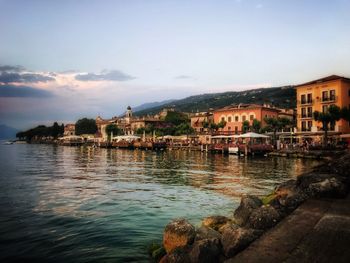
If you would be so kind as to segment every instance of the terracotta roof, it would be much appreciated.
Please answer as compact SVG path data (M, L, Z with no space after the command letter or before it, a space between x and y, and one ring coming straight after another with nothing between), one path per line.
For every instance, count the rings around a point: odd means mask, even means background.
M243 104L239 105L233 105L227 106L223 108L215 110L215 112L225 111L234 110L244 110L258 108L262 108L270 110L279 112L281 110L271 107L267 107L263 105L255 104Z
M348 78L336 75L333 75L329 76L319 79L308 82L294 86L296 87L310 85L315 84L322 83L330 81L338 80L339 79L343 80L348 81L350 82L350 78Z

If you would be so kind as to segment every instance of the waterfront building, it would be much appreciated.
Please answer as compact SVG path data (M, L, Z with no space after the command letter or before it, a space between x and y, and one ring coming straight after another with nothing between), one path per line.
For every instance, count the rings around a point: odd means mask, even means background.
M75 134L75 124L66 124L64 127L64 136L74 136Z
M297 129L299 134L303 136L323 135L322 124L313 119L313 112L317 111L321 112L325 112L331 104L341 107L350 107L350 79L335 75L315 80L302 84L296 86L297 96ZM337 121L334 127L330 127L330 134L350 133L350 123L342 119Z
M198 112L200 113L195 113L195 115L191 116L191 126L195 131L197 133L204 133L208 132L208 128L203 127L204 122L205 123L209 123L209 124L214 122L213 113L211 112Z
M280 111L281 110L269 105L245 104L239 104L237 105L231 105L214 111L213 113L214 123L218 124L223 121L226 121L226 125L221 131L222 133L233 134L238 134L242 133L242 125L244 121L249 121L250 125L252 124L254 119L260 121L262 127L266 126L264 119L267 118L277 118Z

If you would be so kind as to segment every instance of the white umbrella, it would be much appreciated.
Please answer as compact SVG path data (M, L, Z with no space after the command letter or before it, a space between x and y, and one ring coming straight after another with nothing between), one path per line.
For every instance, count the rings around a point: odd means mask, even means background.
M252 132L247 132L249 133L242 134L238 137L241 138L270 138L269 136L265 135Z

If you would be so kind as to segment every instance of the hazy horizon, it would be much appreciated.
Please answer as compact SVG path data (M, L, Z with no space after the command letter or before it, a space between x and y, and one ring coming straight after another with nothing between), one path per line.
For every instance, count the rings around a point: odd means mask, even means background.
M128 105L134 107L146 103L174 99L179 99L198 94L281 86L298 84L334 74L349 77L350 45L350 18L348 14L350 4L349 0L319 1L238 0L232 1L86 1L14 1L0 0L0 33L2 37L0 48L0 123L20 129L24 129L40 124L74 121L84 116L93 117L100 115L106 118L122 114Z

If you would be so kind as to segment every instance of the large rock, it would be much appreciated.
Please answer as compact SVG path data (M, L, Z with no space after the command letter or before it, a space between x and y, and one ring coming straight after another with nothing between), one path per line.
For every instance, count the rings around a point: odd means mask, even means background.
M277 210L273 207L269 205L265 205L263 206L258 208L252 211L246 224L247 227L255 229L265 230L277 224L280 219L280 215Z
M195 241L206 239L219 239L220 241L221 235L221 234L213 229L205 226L202 226L196 230L196 234Z
M258 208L262 205L262 201L258 197L250 195L246 195L241 198L241 201L239 207L235 210L234 215L235 222L240 225L244 225L246 221L249 217L253 210Z
M188 247L180 247L176 248L171 252L163 257L161 259L159 263L191 263L191 260L189 255L190 249L190 247L186 246Z
M223 249L223 251L226 257L232 257L244 249L252 242L256 239L258 238L261 233L262 232L251 229L243 228L236 225L232 225L230 226L226 226L224 230L222 235L221 242Z
M226 224L227 223L231 221L232 220L224 216L210 216L205 218L204 218L202 222L202 226L209 227L217 231L221 226Z
M192 246L192 248L189 254L191 262L196 263L198 262L203 263L214 263L218 262L220 257L221 251L221 247L220 240L216 238L212 239L203 239L195 242Z
M175 248L182 247L193 243L195 236L195 230L194 226L190 224L187 220L183 219L175 219L166 226L163 235L163 245L167 253L168 253L172 252Z
M337 178L335 177L331 177L333 178L328 178L322 181L310 184L308 188L308 190L311 196L321 197L342 198L346 196L348 191L347 185Z
M289 180L285 182L276 187L274 193L274 197L269 204L279 211L280 214L286 215L288 214L295 209L308 198L308 196L305 191L304 191L300 188L297 185L297 181L295 180Z

